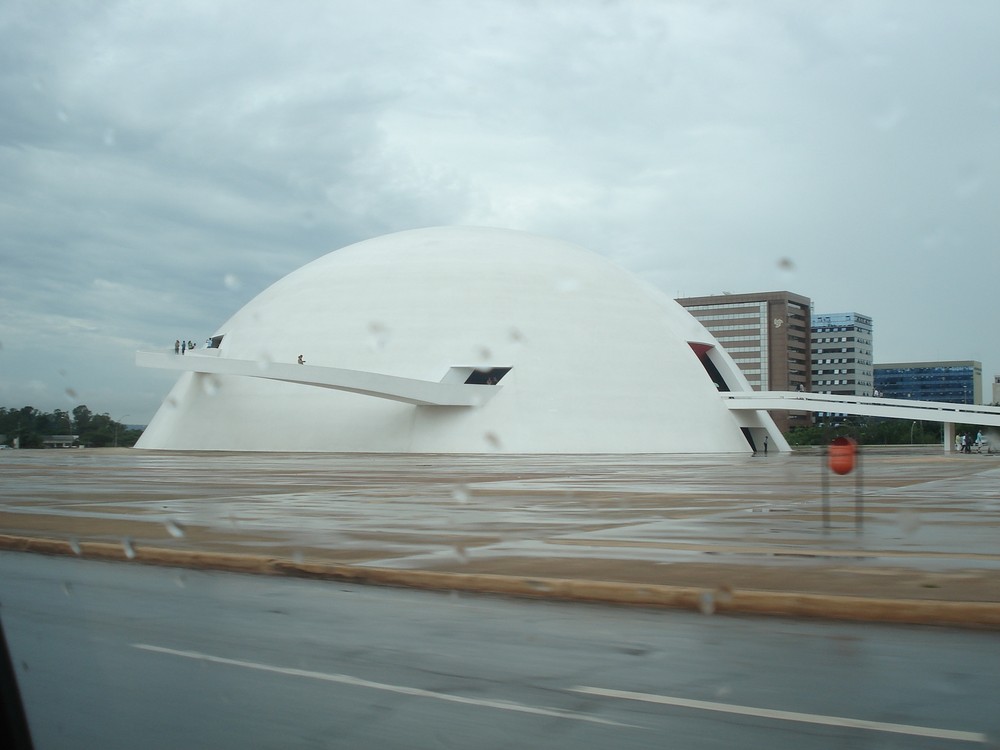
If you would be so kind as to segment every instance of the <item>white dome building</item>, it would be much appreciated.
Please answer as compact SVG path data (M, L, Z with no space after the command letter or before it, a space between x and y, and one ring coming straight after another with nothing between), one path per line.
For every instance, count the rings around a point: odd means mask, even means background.
M569 244L514 231L478 228L432 228L387 235L340 249L309 263L266 289L215 331L212 347L186 353L137 353L139 365L185 370L137 444L137 448L184 450L469 453L748 453L767 436L773 449L789 448L765 411L731 411L718 390L750 391L746 379L705 328L677 303L601 257Z

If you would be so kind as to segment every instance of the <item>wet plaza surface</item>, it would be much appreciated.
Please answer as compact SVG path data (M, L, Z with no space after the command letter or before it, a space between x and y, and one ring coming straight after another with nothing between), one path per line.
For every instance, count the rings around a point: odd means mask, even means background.
M945 454L934 448L865 450L858 473L833 475L815 451L765 456L296 454L186 453L111 449L0 451L0 535L118 543L131 550L140 547L248 553L295 560L393 568L904 598L1000 602L1000 456Z

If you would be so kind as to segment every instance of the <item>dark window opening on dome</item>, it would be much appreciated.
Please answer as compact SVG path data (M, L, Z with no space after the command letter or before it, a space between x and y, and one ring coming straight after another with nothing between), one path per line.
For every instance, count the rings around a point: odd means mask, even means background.
M495 385L513 368L507 367L494 367L487 369L473 369L465 381L465 384L476 384Z
M688 343L699 359L709 376L720 392L727 392L731 390L721 373L709 357L709 352L713 347L705 344L701 344L693 342Z
M218 335L210 338L210 343L209 348L215 348L215 349L219 348L224 337L224 335Z

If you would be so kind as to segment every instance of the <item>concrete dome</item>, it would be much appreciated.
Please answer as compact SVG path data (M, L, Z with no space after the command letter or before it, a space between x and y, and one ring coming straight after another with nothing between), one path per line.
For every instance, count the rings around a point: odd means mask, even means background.
M674 453L750 452L747 435L768 436L776 449L785 443L765 412L736 415L722 403L714 377L727 390L749 390L746 380L704 327L676 302L599 256L566 243L513 231L478 228L431 228L391 234L336 250L284 277L249 302L215 332L216 347L169 360L176 369L206 369L183 373L138 443L138 448L218 450L375 452ZM429 405L379 396L377 387L360 392L336 389L345 372L352 377L392 376L440 387L479 388L487 396L471 405ZM226 363L254 361L260 374L232 369ZM299 382L287 382L300 372L318 373ZM307 367L293 369L300 354ZM316 385L330 372L329 385Z

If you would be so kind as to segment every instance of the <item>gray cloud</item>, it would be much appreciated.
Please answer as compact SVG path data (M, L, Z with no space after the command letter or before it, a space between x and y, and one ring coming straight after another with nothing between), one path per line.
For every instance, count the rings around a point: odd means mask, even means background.
M1000 150L1000 7L991 2L733 3L670 2L380 2L83 3L10 2L0 12L0 168L0 261L0 402L64 408L68 399L145 422L172 380L131 366L134 349L205 336L264 287L313 258L354 241L415 226L470 223L525 229L573 241L607 255L674 296L787 288L811 297L820 312L855 310L875 317L877 360L980 358L988 380L1000 365L997 332L981 313L1000 269L997 251Z

